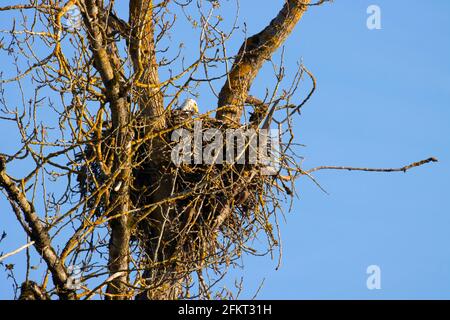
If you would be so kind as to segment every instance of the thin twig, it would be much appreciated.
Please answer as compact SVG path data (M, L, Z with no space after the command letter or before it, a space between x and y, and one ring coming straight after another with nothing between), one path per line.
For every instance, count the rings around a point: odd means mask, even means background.
M431 162L438 162L438 158L431 157L430 158L416 162L400 168L361 168L357 167L337 166L320 166L304 172L308 174L321 170L343 170L354 171L377 172L405 172L413 168L418 167Z

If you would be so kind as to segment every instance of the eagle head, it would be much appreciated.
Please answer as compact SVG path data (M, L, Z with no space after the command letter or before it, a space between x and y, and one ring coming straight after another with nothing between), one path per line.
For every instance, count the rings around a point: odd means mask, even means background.
M178 108L179 110L188 113L198 113L199 111L197 102L193 99L189 98Z

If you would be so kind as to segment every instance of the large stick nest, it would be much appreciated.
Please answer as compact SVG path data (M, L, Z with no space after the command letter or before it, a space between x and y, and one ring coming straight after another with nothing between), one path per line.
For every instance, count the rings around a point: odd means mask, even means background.
M245 251L253 253L257 252L248 245L248 241L255 238L259 231L263 230L270 249L278 245L274 232L272 215L279 207L275 193L292 194L279 175L269 176L261 174L262 164L241 164L224 162L220 164L187 164L175 165L171 158L171 151L178 142L172 142L171 138L174 129L181 128L193 133L195 121L202 121L202 131L213 128L225 133L225 127L222 122L208 117L202 116L195 119L183 117L173 111L168 123L173 130L167 130L149 142L137 146L131 150L133 162L133 181L130 181L130 190L133 240L137 243L143 258L138 260L143 269L168 270L176 270L176 278L185 278L193 272L209 267L219 273L223 265L228 266ZM114 172L105 175L100 158L104 163L114 156L116 149L115 133L111 129L110 122L106 122L101 132L101 137L93 138L83 152L77 154L76 160L80 166L78 178L79 191L86 204L86 212L97 219L109 217L108 209L121 182L114 179ZM137 122L132 126L135 141L149 135L146 126ZM161 201L156 196L163 186L170 186L170 192L166 198ZM243 156L248 157L247 149ZM226 153L226 142L223 146ZM203 149L208 144L204 142Z

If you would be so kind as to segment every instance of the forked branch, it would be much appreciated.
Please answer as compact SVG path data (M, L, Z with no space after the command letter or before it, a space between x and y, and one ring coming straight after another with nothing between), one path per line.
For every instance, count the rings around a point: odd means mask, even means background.
M43 259L46 263L52 275L54 283L56 287L57 293L61 299L75 299L76 297L75 292L67 287L68 273L65 267L61 262L59 257L56 252L52 247L50 237L46 229L42 224L38 216L32 203L28 201L26 196L6 173L6 161L4 157L0 155L0 187L6 191L9 200L14 209L19 208L28 227L25 230L32 241L34 241L34 246Z

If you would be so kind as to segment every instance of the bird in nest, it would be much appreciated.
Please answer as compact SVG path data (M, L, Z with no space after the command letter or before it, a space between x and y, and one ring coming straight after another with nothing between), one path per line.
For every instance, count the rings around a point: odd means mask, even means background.
M177 110L181 111L186 113L195 114L199 112L197 103L194 99L188 98L190 99L185 100L183 104L176 109Z
M185 122L190 119L196 114L198 114L199 111L197 102L193 99L189 98L189 99L185 100L182 104L173 110L172 111L172 123L173 125L177 125Z

